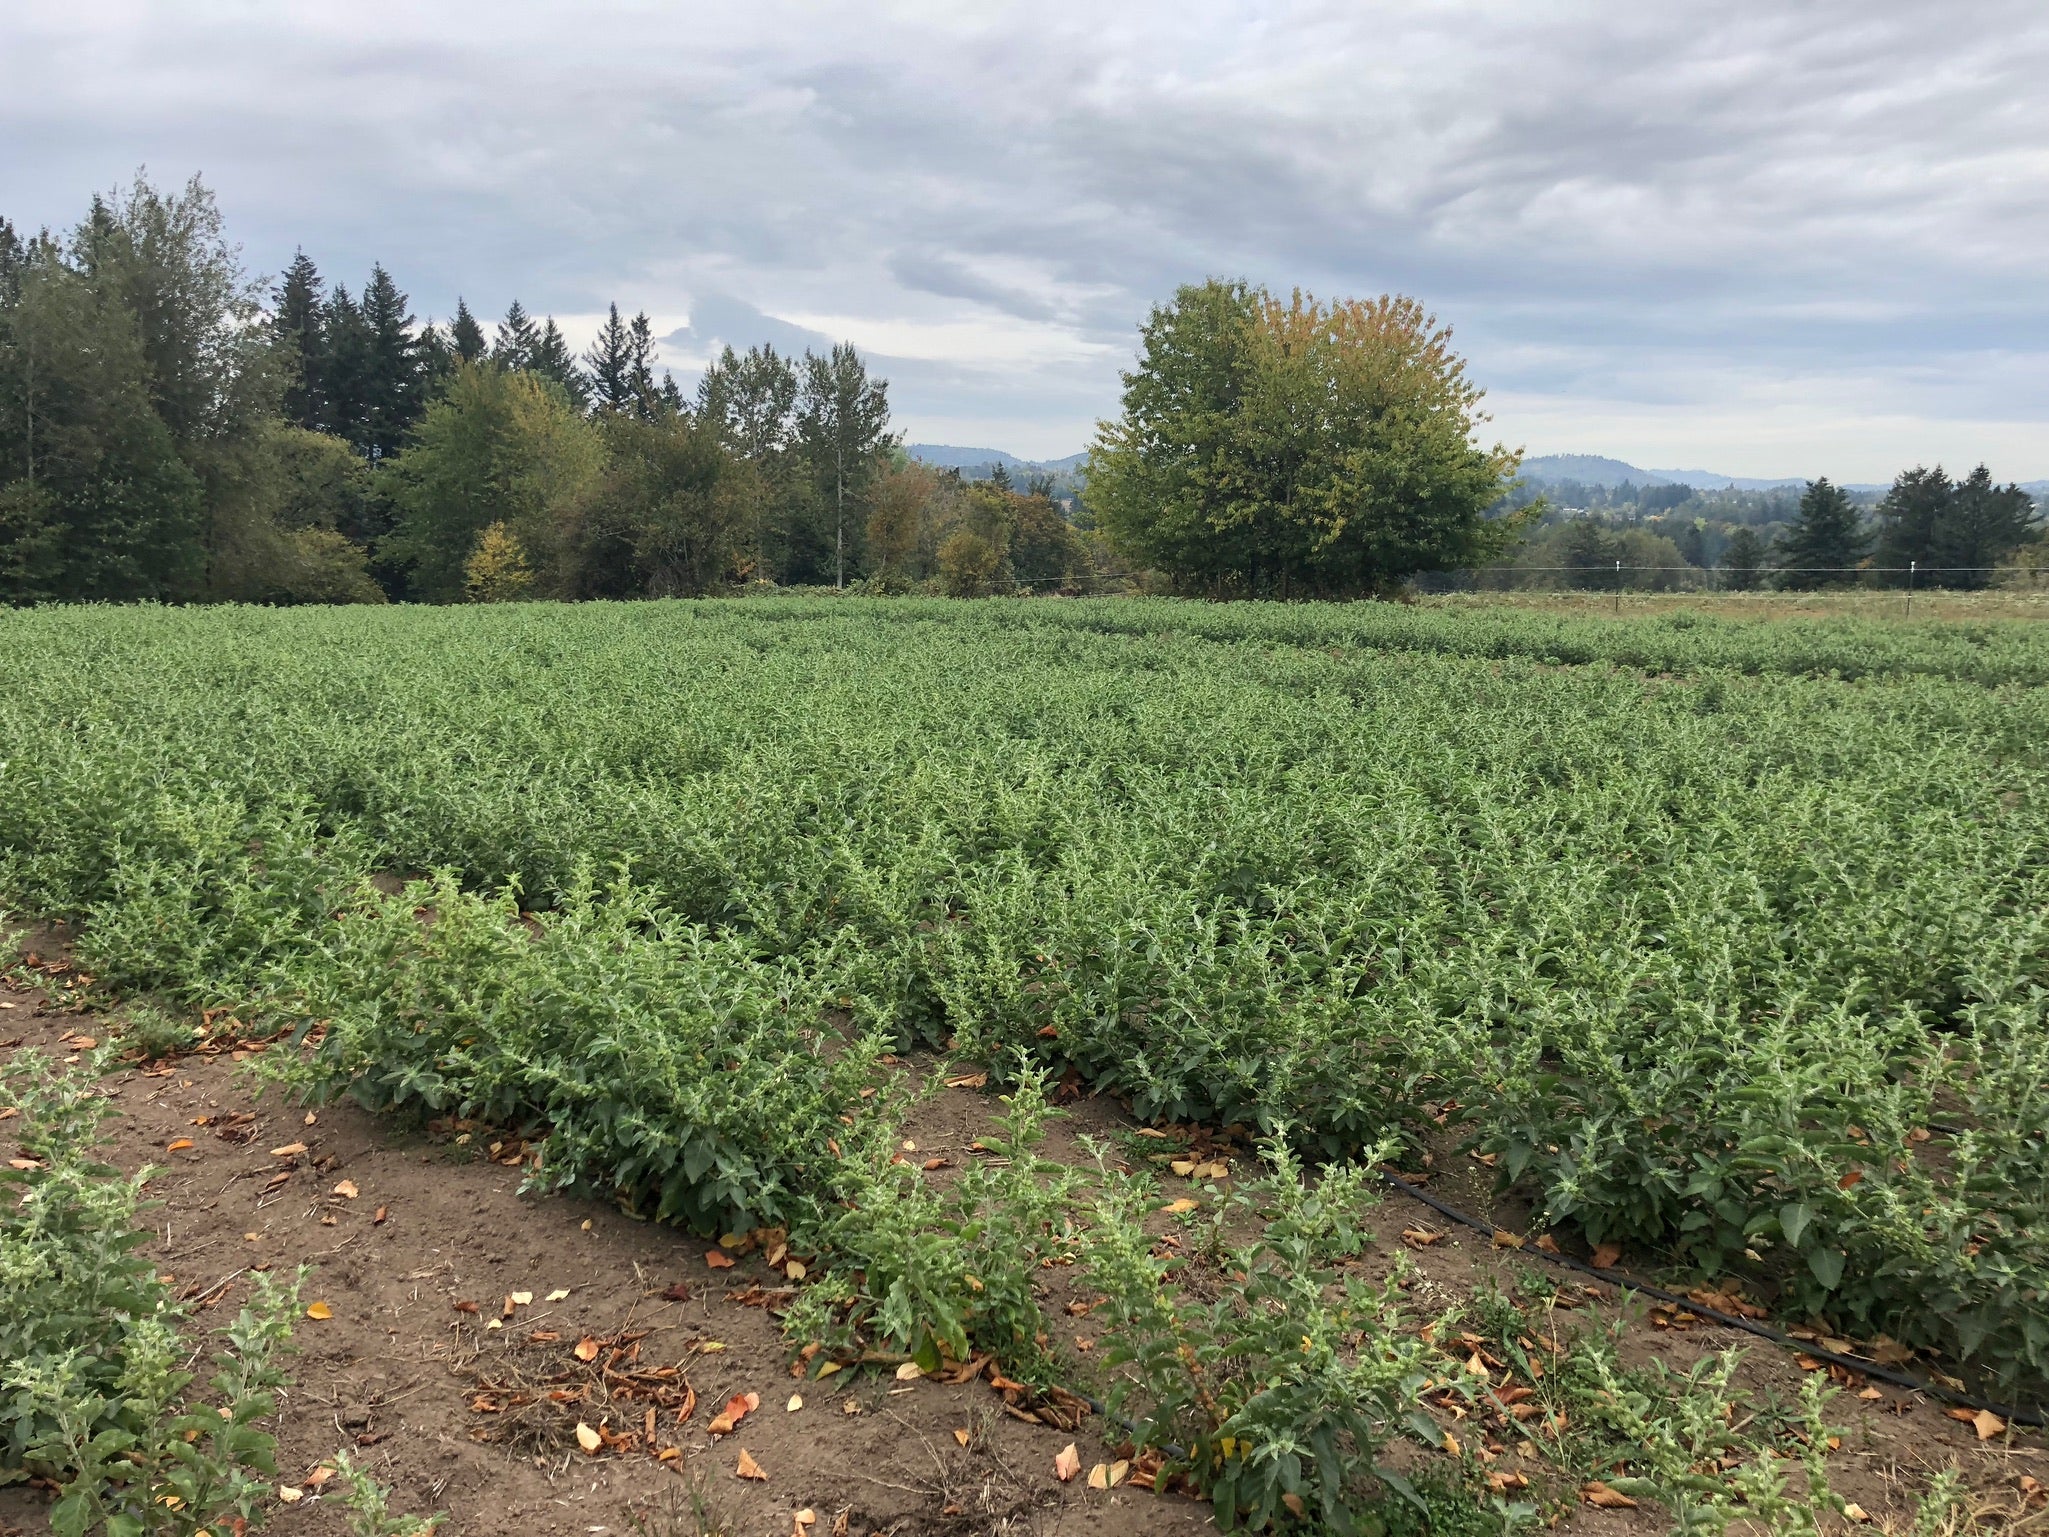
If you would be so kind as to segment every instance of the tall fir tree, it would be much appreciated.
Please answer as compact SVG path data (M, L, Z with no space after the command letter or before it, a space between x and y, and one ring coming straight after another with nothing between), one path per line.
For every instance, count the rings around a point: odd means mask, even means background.
M1616 586L1618 576L1615 567L1621 555L1619 542L1610 535L1603 525L1591 517L1582 516L1572 520L1558 545L1560 563L1569 568L1568 581L1575 587L1606 590Z
M503 320L498 324L495 344L491 353L492 360L507 368L524 369L532 367L540 337L530 316L518 299L513 299Z
M601 412L625 412L631 405L633 378L633 348L630 328L615 302L610 305L608 319L584 357L584 369L589 383L592 405Z
M1785 588L1805 590L1851 583L1871 548L1872 537L1847 494L1824 477L1809 483L1801 498L1796 520L1779 544L1779 584Z
M1993 483L1988 468L1981 464L1968 477L1954 485L1948 508L1935 527L1930 549L1931 563L1942 571L1943 585L1978 588L1988 585L1998 564L2039 531L2032 499L2016 483L2002 487Z
M319 429L343 438L368 454L370 339L364 316L346 285L338 282L331 286L321 319L323 346L317 381L322 410Z
M409 430L425 408L422 359L407 298L381 264L375 264L361 306L367 340L363 430L365 447L375 459L395 456Z
M1932 553L1936 534L1953 501L1954 488L1940 465L1934 468L1918 467L1899 474L1875 510L1877 532L1874 562L1878 567L1908 568L1911 562L1925 568L1934 564ZM1887 572L1887 581L1905 582L1904 575Z
M545 320L528 366L536 373L560 385L580 410L589 405L590 388L559 328L550 315Z
M464 299L459 295L456 314L449 324L447 336L448 347L453 358L465 363L474 363L484 358L488 350L487 341L481 326L469 310Z
M1723 552L1721 566L1724 573L1724 585L1732 591L1750 591L1758 587L1767 555L1765 544L1753 529L1746 525L1734 529Z
M317 429L326 417L321 390L324 342L322 289L324 285L313 261L300 249L287 268L273 296L272 328L284 352L285 382L281 408L286 419L303 428Z

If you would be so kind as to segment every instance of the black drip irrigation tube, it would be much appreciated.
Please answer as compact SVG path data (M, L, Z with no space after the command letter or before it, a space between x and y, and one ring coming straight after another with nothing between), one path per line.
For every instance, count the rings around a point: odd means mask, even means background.
M1594 1267L1573 1257L1523 1243L1518 1235L1518 1251L1625 1291L1636 1291L1727 1327L1737 1329L1820 1361L1961 1407L1994 1413L2007 1422L2039 1427L2045 1424L2045 1411L1998 1403L1862 1359L1837 1353L1741 1316L1730 1314L1630 1276ZM1387 1184L1456 1223L1489 1236L1506 1231L1459 1210L1390 1171L1383 1169L1376 1171Z

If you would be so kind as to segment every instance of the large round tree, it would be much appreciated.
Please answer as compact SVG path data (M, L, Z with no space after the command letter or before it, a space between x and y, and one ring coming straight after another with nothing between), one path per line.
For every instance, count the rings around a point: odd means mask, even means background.
M1352 596L1387 592L1418 571L1468 568L1497 558L1517 534L1516 520L1485 517L1516 472L1520 453L1476 442L1481 391L1470 383L1444 329L1413 300L1393 296L1322 304L1298 291L1287 301L1240 282L1212 281L1184 287L1147 320L1138 367L1124 375L1123 416L1101 424L1089 460L1087 498L1106 533L1126 555L1165 573L1185 590L1281 596Z

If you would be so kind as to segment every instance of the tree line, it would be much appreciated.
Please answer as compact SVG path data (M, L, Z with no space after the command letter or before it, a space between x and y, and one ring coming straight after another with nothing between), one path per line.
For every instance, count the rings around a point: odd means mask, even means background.
M379 264L357 290L327 279L302 251L272 287L248 276L201 181L168 192L143 179L93 202L73 231L25 236L0 219L0 594L9 600L324 602L694 594L747 584L933 586L973 592L1096 570L1095 552L1046 495L976 485L908 463L889 427L888 388L850 344L792 358L769 347L722 351L688 400L661 364L648 316L611 309L593 344L577 355L552 317L534 317L515 299L489 336L464 300L445 324L420 324L395 278Z
M1865 507L1824 477L1808 483L1781 525L1751 521L1729 528L1699 518L1680 525L1655 517L1621 523L1583 513L1539 527L1506 565L1488 574L1493 580L1601 589L1619 585L1653 589L1686 585L1688 567L1715 570L1726 588L1808 590L1850 585L1987 587L2006 570L2049 566L2049 541L2033 500L2019 484L1998 485L1983 464L1961 479L1953 479L1939 466L1904 470L1875 504ZM1710 539L1716 544L1714 559L1701 558Z

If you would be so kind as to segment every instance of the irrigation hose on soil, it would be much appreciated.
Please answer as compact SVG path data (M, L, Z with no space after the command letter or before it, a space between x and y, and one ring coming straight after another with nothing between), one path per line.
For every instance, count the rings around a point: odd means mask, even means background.
M1722 1325L1742 1331L1823 1362L1961 1407L1994 1413L2007 1422L2040 1427L2045 1424L2045 1411L1998 1403L1862 1359L1833 1352L1758 1322L1722 1311L1625 1274L1598 1268L1570 1256L1518 1242L1519 1251L1622 1290L1633 1290ZM1503 1230L1459 1210L1390 1171L1383 1169L1376 1171L1387 1184L1451 1220L1490 1237Z

